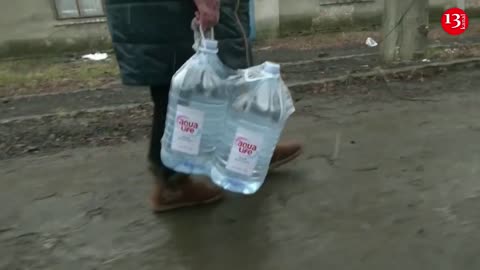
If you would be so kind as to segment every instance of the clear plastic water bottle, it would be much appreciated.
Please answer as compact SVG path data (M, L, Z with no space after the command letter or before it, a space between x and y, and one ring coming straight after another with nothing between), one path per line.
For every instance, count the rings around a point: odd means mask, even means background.
M267 62L260 66L245 70L243 74L239 76L234 88L237 95L227 110L226 124L213 159L210 175L213 182L227 190L238 193L253 194L262 186L268 172L271 159L287 118L294 110L290 94L280 76L280 65Z
M208 175L210 171L210 162L224 123L225 114L229 99L227 85L225 79L226 74L219 74L223 64L217 56L218 44L215 40L204 39L195 55L182 66L173 77L170 91L166 125L162 143L161 157L164 164L175 171L188 174L201 174Z

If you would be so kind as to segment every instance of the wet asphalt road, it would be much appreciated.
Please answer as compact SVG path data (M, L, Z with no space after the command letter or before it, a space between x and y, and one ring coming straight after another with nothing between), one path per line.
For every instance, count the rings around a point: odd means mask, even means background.
M179 211L160 216L151 215L147 202L150 181L145 162L145 140L106 147L75 148L50 155L3 160L0 164L0 202L3 207L0 213L0 269L114 269L118 270L145 269L231 269L286 269L425 270L480 269L480 235L480 145L478 141L480 134L480 97L477 84L480 77L477 70L445 76L444 81L427 81L404 85L411 90L453 85L450 90L433 93L424 101L366 99L359 96L338 96L333 98L311 95L302 97L297 104L298 112L289 123L284 137L302 140L306 145L306 152L300 159L271 175L263 189L253 197L229 196L219 205Z

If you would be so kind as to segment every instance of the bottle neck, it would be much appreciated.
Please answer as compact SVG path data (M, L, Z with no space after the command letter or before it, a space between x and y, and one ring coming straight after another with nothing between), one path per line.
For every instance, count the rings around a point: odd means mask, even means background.
M280 66L279 64L267 61L263 65L263 71L273 76L277 76L280 75Z
M218 42L215 40L205 39L201 42L200 46L199 50L200 50L203 52L215 54L218 53Z
M212 50L214 49L209 49L202 47L201 46L198 50L203 53L210 54L216 54L218 53L218 49Z

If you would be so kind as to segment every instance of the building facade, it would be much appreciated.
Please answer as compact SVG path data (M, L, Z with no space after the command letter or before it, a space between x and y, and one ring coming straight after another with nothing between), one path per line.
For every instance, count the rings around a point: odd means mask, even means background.
M103 3L101 0L0 0L0 46L0 57L11 57L23 55L27 53L37 54L84 50L88 48L96 48L103 49L109 46L110 42L107 27L105 23Z
M101 50L109 47L110 43L107 26L105 22L103 0L0 0L0 57L13 57L28 54L58 53L67 51L92 50ZM257 38L267 38L302 31L337 31L360 26L368 28L380 24L384 0L253 0L254 4L253 13ZM430 0L432 13L435 20L443 10L457 5L457 0ZM466 0L467 9L477 10L480 5L480 0Z

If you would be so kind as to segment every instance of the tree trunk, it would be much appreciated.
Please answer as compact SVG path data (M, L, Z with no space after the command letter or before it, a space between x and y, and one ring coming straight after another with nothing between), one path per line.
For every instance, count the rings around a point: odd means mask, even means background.
M429 15L428 14L428 0L386 0L385 4L383 24L383 35L382 54L385 62L392 62L400 60L406 61L413 60L417 53L424 53L427 44L428 24Z

